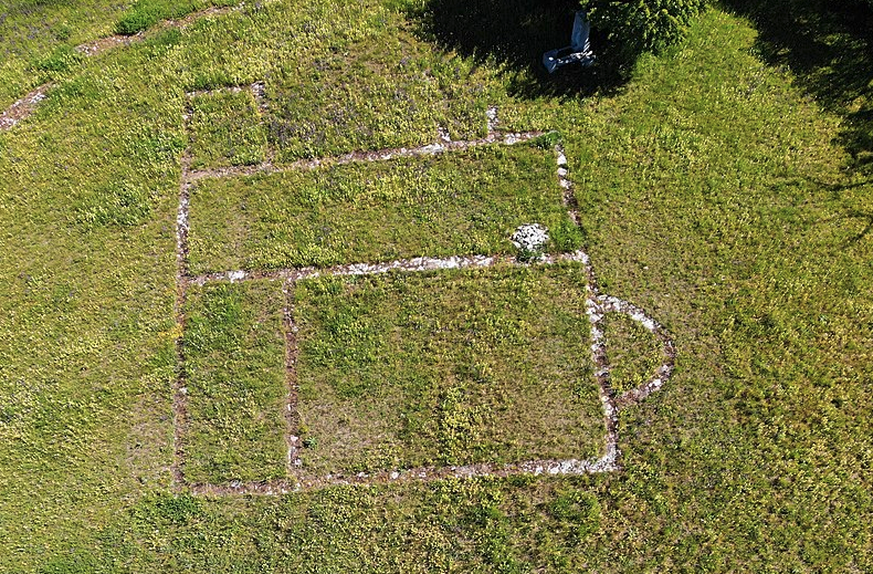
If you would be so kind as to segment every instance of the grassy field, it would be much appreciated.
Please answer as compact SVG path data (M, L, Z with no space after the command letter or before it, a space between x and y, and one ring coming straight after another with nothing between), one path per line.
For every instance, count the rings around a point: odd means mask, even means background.
M538 221L552 230L550 248L558 253L577 249L582 236L573 225L562 202L562 191L558 184L554 150L526 144L512 147L494 146L424 158L403 158L384 162L326 166L308 172L297 171L241 177L201 179L191 192L190 264L193 273L240 269L265 269L312 265L323 266L364 261L384 261L425 255L439 257L460 254L514 253L509 237L519 225Z
M286 454L284 408L287 402L287 389L285 381L285 342L283 322L284 297L280 286L272 281L237 285L212 285L191 289L188 294L187 323L183 342L188 423L184 439L185 454L184 477L190 483L221 483L284 478Z
M279 149L278 158L287 161L303 157L328 156L357 150L421 146L434 142L438 135L437 127L443 127L452 139L468 139L484 136L486 132L485 109L503 101L494 69L477 66L475 62L436 50L415 38L402 24L400 13L389 13L374 22L375 32L367 39L329 53L315 52L280 69L267 83L270 134Z
M52 0L4 0L0 5L0 47L3 57L0 66L0 108L4 108L33 88L49 81L65 81L77 75L85 56L74 49L78 46L115 34L132 34L146 29L166 19L177 18L214 6L231 6L237 4L237 0L185 0L181 2L165 0L141 0L131 3L108 0L89 0L73 2Z
M4 106L50 76L57 84L34 116L0 136L0 474L0 571L34 573L253 572L865 572L873 570L873 436L869 395L873 363L870 143L870 21L819 0L734 1L710 9L691 27L687 41L657 58L643 57L625 84L596 90L579 70L548 81L534 70L539 53L562 40L539 32L552 20L568 20L572 6L519 0L478 30L470 21L448 17L455 1L333 1L313 3L279 0L196 22L183 31L150 31L142 43L72 63L61 72L38 75L29 62L112 31L128 6L56 2L4 5L0 102ZM453 120L459 135L481 129L479 112L493 95L504 129L560 129L570 165L586 244L603 291L640 305L672 333L678 352L675 375L663 390L619 416L622 471L582 477L448 480L365 487L333 487L278 496L195 496L172 485L175 342L220 316L208 310L252 300L225 333L243 354L277 346L268 327L255 338L252 324L276 324L276 302L257 284L194 290L188 308L193 330L182 334L175 324L175 225L182 155L194 142L182 116L192 103L186 91L264 81L273 107L264 120L267 141L291 158L328 150L420 141L433 135L434 121ZM627 382L646 366L647 341L616 320L606 325ZM312 103L359 96L353 123L326 122ZM460 73L441 76L446 85L419 78L416 66L457 61ZM402 125L392 103L396 91L425 106ZM370 58L373 74L342 84L333 65L365 66ZM317 148L305 149L306 135L287 132L296 121L324 134ZM410 68L372 51L385 38L395 38L388 54L410 53ZM516 48L499 32L503 19L520 25ZM205 162L234 161L216 130L218 155L203 155ZM236 180L222 180L231 198L246 193ZM382 305L372 317L392 323L392 307ZM465 3L473 14L490 10L485 0ZM269 183L263 175L265 194L291 192ZM293 86L314 100L294 103ZM419 295L436 300L446 292L435 288ZM499 280L472 292L499 292ZM486 95L466 92L481 80ZM445 168L466 169L464 156ZM326 93L311 93L322 76ZM251 101L234 107L245 117ZM53 32L66 19L71 32Z
M295 320L299 329L298 385L301 439L312 446L301 453L302 469L321 473L370 471L433 465L519 462L535 459L593 458L602 454L605 430L591 363L588 321L584 309L584 270L575 265L567 268L509 269L432 273L422 276L407 273L359 278L325 278L298 284L295 296Z
M194 96L191 103L190 122L191 139L190 143L191 169L198 169L261 164L266 158L267 136L255 98L250 89L238 92L212 92Z

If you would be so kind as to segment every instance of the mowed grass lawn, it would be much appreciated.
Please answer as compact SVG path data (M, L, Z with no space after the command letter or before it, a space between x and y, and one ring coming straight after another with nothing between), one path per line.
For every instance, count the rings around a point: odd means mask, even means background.
M832 105L825 110L790 69L768 66L758 54L754 27L743 19L712 7L694 24L685 43L661 56L641 59L627 86L589 98L513 95L528 71L449 53L467 66L443 81L465 84L472 68L484 68L508 128L561 130L578 196L584 236L603 290L644 308L673 334L678 352L676 375L662 391L620 415L623 471L590 477L452 480L377 487L336 487L272 497L197 497L171 488L175 354L175 222L182 152L190 144L182 115L190 103L184 91L261 80L269 75L285 119L296 104L278 91L293 84L294 65L393 33L428 50L401 2L280 0L193 25L183 33L161 32L139 45L81 62L65 74L35 117L0 136L0 461L0 570L12 572L625 572L658 571L864 572L873 570L873 437L869 394L873 365L873 300L871 258L872 185L842 146L845 127ZM608 324L627 385L646 360L647 341L636 341L633 328ZM253 290L264 318L240 311L241 322L275 324L270 300ZM282 143L276 123L267 137L287 147L289 158L308 154L296 134ZM426 118L452 115L443 110L419 114L413 135L431 133ZM337 150L367 139L365 128L350 140L325 137ZM433 103L433 92L408 91L410 97ZM867 106L862 93L848 103L850 112ZM475 93L460 109L477 111L481 105ZM375 126L369 107L360 125Z

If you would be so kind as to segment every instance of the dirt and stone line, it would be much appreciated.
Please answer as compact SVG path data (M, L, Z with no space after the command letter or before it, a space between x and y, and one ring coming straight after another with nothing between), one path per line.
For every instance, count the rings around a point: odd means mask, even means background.
M113 35L82 44L73 49L87 57L91 57L118 47L125 47L144 40L150 32L175 28L183 29L197 19L212 16L221 16L244 8L244 3L234 7L213 7L192 13L180 19L163 21L154 28L130 36L122 35ZM39 103L46 98L47 92L53 87L53 83L47 83L35 88L0 114L0 131L8 130L34 113Z
M592 265L587 254L580 251L587 277L586 313L591 324L592 353L607 433L605 461L615 470L619 470L621 453L618 444L618 414L622 409L637 404L662 387L671 377L675 363L676 348L665 328L638 307L617 297L600 294ZM619 313L627 315L661 340L663 362L647 382L616 397L610 381L610 364L606 350L606 340L602 321L608 312ZM578 204L572 182L569 178L569 166L562 146L558 144L555 148L557 160L557 173L560 185L564 191L564 202L573 221L579 226Z
M672 374L676 354L675 347L665 328L639 308L621 299L600 293L589 256L583 251L545 255L536 261L524 263L509 255L474 255L439 258L419 257L379 263L360 262L323 268L309 267L259 271L238 270L190 276L187 268L190 188L198 179L290 170L313 169L323 165L383 161L395 158L429 155L490 144L512 145L539 137L543 132L504 134L494 132L498 123L497 108L487 110L488 135L480 140L452 141L443 132L437 142L423 147L359 152L336 157L301 161L278 167L267 161L257 166L191 171L189 156L184 157L177 228L177 247L179 291L177 313L180 329L184 329L184 316L181 309L187 286L217 282L237 282L261 279L281 281L286 304L284 309L287 399L285 418L287 427L286 440L288 446L287 467L290 478L286 480L221 484L187 484L193 494L217 495L234 494L277 494L344 484L368 485L409 481L437 480L451 477L508 476L517 474L542 475L576 475L617 471L621 468L618 441L618 415L621 409L637 404L662 387ZM577 262L583 265L586 277L585 311L590 323L591 349L606 430L603 455L588 460L536 460L503 465L485 463L465 466L427 467L371 473L315 475L305 472L300 457L302 443L296 434L299 426L297 365L298 353L297 328L294 322L293 292L296 281L326 276L374 275L393 271L406 272L457 269L481 269L502 265L515 266L550 265L563 262ZM603 320L606 313L624 313L660 339L663 346L664 362L646 383L617 397L610 383L610 366L607 354ZM559 143L555 147L557 175L564 203L572 220L579 226L578 206L564 149ZM177 486L186 486L182 470L184 452L181 447L186 419L185 404L184 371L181 367L177 389L176 436ZM263 99L263 84L249 86L261 106ZM177 348L180 364L185 360L181 342ZM241 91L243 87L226 89Z
M326 276L345 276L382 274L393 271L410 272L419 272L439 270L480 269L502 265L513 266L525 266L548 265L564 262L578 262L587 263L588 257L582 250L568 253L546 254L533 262L519 262L516 257L502 254L490 255L448 256L444 258L422 257L395 260L381 263L355 263L322 268L312 267L279 269L271 271L255 271L251 272L242 270L206 274L188 278L188 284L202 286L208 283L233 283L257 280L268 280L294 282Z
M569 216L577 227L581 227L578 211L578 202L574 192L572 182L568 179L569 169L568 163L562 144L557 144L555 148L557 168L557 172L559 184L563 191L563 199L565 207L567 207Z
M46 98L46 94L53 84L45 84L34 89L25 96L14 103L0 115L0 131L8 130L33 113L40 102Z
M192 170L187 173L188 181L193 183L202 179L249 176L262 173L280 173L290 171L308 171L327 166L347 165L353 163L377 162L400 158L431 156L454 151L461 151L476 147L495 144L514 145L530 141L546 134L548 132L536 131L507 133L495 131L499 122L497 118L497 107L491 107L486 111L487 123L487 133L485 137L471 140L451 140L447 130L440 126L437 127L438 138L432 143L417 147L405 147L366 151L355 151L340 155L309 159L303 159L285 164L275 164L276 150L271 146L267 146L265 161L255 165L212 168ZM245 90L251 91L257 103L259 112L263 115L267 112L266 89L264 82L256 82L250 85L222 87L212 90L203 90L186 93L189 98L210 93L221 92L239 93Z
M249 176L262 173L280 173L288 171L308 171L327 166L345 165L354 163L386 161L391 159L430 156L455 151L461 151L476 147L495 144L514 145L530 141L545 134L545 132L520 132L516 133L490 133L486 137L474 140L450 141L440 140L434 143L414 148L401 148L373 151L357 151L337 156L299 160L288 164L278 165L270 161L250 166L239 166L198 170L189 173L189 179L193 182L202 179Z
M300 464L299 451L302 446L302 441L298 435L300 426L298 406L299 386L297 375L297 361L299 353L297 338L298 329L294 320L294 282L285 281L282 288L285 304L283 311L285 342L285 376L287 391L284 417L286 424L287 459L286 464L288 475L292 474L296 466Z
M598 384L598 392L604 417L604 425L606 430L603 463L609 471L620 470L620 451L618 445L618 413L613 400L614 394L610 382L610 366L607 354L602 324L603 311L598 302L599 292L595 274L589 256L584 251L579 251L579 259L584 266L586 278L586 293L585 310L590 322L591 349L595 370L594 376ZM569 216L576 226L581 226L578 211L578 203L572 182L569 178L569 166L562 144L555 145L557 179L563 191L563 201Z
M188 486L193 494L218 496L235 494L252 495L278 495L305 490L314 490L333 486L348 485L368 486L442 480L449 478L465 478L488 477L503 478L516 475L545 476L576 476L616 471L615 463L608 452L604 456L583 460L572 459L564 460L535 460L501 465L488 463L443 467L427 466L402 470L382 471L370 473L330 474L322 476L295 471L295 479L255 482L233 482L225 484L196 483Z
M279 269L271 271L251 271L240 270L206 274L190 278L190 283L202 286L207 283L220 282L227 282L231 283L263 279L293 282L325 276L371 275L393 271L416 272L435 270L479 268L491 267L499 263L514 263L516 258L504 255L485 256L473 255L469 256L454 256L443 258L418 257L381 263L354 263L323 268L313 267Z
M172 471L175 487L180 488L185 484L184 473L184 442L188 425L187 394L186 380L184 338L186 319L185 306L188 284L188 237L189 229L190 185L186 176L191 159L186 152L181 159L182 174L179 187L179 201L176 219L176 258L177 266L174 310L177 331L175 348L177 365L177 375L174 383L173 412L174 426L173 445L174 457Z
M263 81L259 81L251 84L250 89L257 105L258 110L261 115L262 116L268 113L269 109L266 96L266 86Z
M189 100L197 97L219 93L239 94L245 91L251 91L256 100L259 104L259 110L261 105L261 99L265 90L263 82L258 82L248 85L240 85L222 86L214 88L194 90L186 92L185 95Z

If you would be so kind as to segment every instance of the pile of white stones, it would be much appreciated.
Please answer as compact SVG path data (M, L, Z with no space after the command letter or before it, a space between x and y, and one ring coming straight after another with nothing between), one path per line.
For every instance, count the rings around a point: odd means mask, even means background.
M512 244L520 251L522 255L529 258L541 256L549 240L548 230L543 226L537 223L520 225L511 237Z

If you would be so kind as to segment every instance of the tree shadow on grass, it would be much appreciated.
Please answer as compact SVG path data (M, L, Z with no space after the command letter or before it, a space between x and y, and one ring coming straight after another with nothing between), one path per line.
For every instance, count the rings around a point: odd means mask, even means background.
M550 75L540 63L544 52L569 45L575 11L580 8L577 0L425 0L420 5L409 11L409 17L416 24L420 35L445 49L454 50L464 56L506 65L509 88L513 96L533 99L541 97L583 96L614 91L626 80L609 59L609 51L602 42L597 30L592 30L591 41L600 61L588 69L572 64Z
M860 176L873 177L873 8L862 0L724 0L728 8L752 21L759 32L756 46L763 59L772 65L788 67L801 84L827 110L843 117L845 124L838 141L853 157L851 170Z

